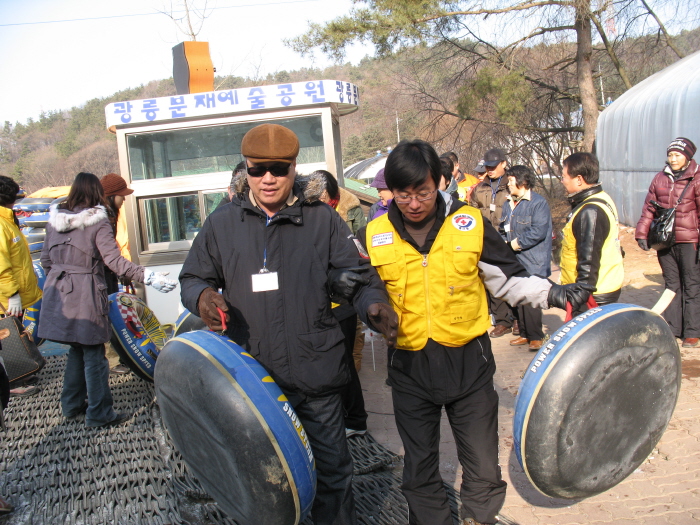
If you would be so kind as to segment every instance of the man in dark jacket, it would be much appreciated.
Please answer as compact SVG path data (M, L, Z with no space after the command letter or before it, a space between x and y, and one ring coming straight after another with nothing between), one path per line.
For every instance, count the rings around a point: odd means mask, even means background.
M560 280L562 284L579 283L586 283L596 287L593 297L599 305L618 302L624 277L623 260L618 235L618 217L616 207L610 196L604 192L599 181L599 164L595 155L585 152L578 152L567 157L563 162L562 183L567 192L572 211L562 232L563 236L560 266L561 271ZM580 311L574 312L574 316L588 308L584 306Z
M507 186L509 180L505 174L508 164L503 150L494 147L486 152L483 159L484 166L486 170L486 178L473 189L469 203L480 210L485 219L489 221L494 228L498 228L499 223L502 213L502 209L510 193ZM513 331L513 318L510 307L503 301L489 294L489 310L493 317L494 328L489 335L494 338L502 336Z
M317 494L311 511L315 524L355 524L355 514L352 490L352 462L347 445L340 392L349 380L349 361L345 356L342 331L332 313L329 292L346 292L361 319L387 336L387 343L392 346L396 336L397 319L389 304L383 285L345 223L331 207L317 200L307 201L301 186L295 182L295 167L300 145L296 135L288 129L274 124L262 124L249 131L243 138L240 151L246 159L247 174L229 205L219 208L209 216L193 243L180 275L183 306L201 317L211 330L222 330L222 322L218 309L225 313L228 335L261 363L284 392L302 422L311 442L317 469ZM361 278L345 269L364 267Z

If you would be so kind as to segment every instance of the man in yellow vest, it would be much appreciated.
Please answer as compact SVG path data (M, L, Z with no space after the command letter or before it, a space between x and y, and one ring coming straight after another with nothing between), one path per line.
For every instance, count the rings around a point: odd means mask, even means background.
M560 286L542 278L528 275L491 223L484 220L479 210L438 191L441 168L439 157L427 142L401 142L388 157L385 169L385 180L394 197L388 213L370 222L364 236L360 230L358 237L364 240L371 260L385 284L393 307L400 319L396 346L388 349L388 374L392 392L396 422L405 450L402 489L409 506L409 524L414 525L452 525L450 508L439 471L439 443L441 411L444 406L454 434L463 474L461 493L465 524L495 524L504 501L506 488L498 463L498 397L492 382L496 367L487 330L490 326L486 290L513 305L529 304L538 308L565 307L567 300L577 307L586 302L592 287L578 284Z
M599 164L597 158L592 153L581 152L570 155L563 162L562 183L566 189L572 210L568 221L563 230L563 236L560 267L561 271L560 284L586 283L596 287L593 297L599 305L617 302L619 298L624 277L623 260L618 235L618 217L616 207L610 196L604 192L599 181ZM579 311L574 310L574 316L588 308L584 305Z

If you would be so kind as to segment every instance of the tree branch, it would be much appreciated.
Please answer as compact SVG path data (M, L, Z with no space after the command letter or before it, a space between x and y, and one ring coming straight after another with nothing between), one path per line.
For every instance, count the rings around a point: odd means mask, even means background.
M565 26L543 28L541 27L535 29L532 33L510 44L503 49L505 50L517 47L519 44L537 36L540 36L550 32L555 32L567 30L575 30L575 27L571 25Z
M576 132L583 133L585 129L581 126L557 127L545 127L525 125L519 125L517 128L533 132L549 133L572 132ZM508 125L502 122L486 120L472 117L465 117L453 112L447 110L443 110L444 114L463 120L472 121L497 126L506 126Z
M514 6L497 9L484 9L463 11L443 12L437 15L416 20L415 23L422 23L429 22L449 17L458 16L465 16L486 15L499 14L538 8L548 6L573 7L576 5L576 1L564 0L545 0L537 2L527 2Z
M632 85L626 70L619 60L609 40L608 39L604 29L597 16L591 15L591 20L594 24L602 40L608 55L615 66L626 88L627 89L631 89Z
M655 13L649 6L645 0L640 0L643 5L648 12L656 21L662 33L667 44L675 53L678 57L682 59L685 55L681 53L679 49L672 43L671 38L662 22Z

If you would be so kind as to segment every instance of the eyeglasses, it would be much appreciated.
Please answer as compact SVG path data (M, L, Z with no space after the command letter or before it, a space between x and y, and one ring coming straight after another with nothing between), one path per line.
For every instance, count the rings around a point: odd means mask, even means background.
M407 195L398 195L394 194L394 200L399 204L407 204L411 203L414 198L419 202L423 202L429 200L433 194L437 191L437 189L429 192L422 192L416 195L411 196Z
M282 177L288 175L290 166L290 164L274 164L268 167L262 166L247 166L247 173L252 177L263 177L269 171L273 176L278 177Z

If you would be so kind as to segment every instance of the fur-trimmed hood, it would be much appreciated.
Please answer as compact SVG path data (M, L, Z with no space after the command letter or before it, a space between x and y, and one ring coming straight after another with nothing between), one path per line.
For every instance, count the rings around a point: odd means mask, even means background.
M325 182L321 175L313 176L303 176L297 173L295 176L295 184L300 187L304 195L304 202L308 203L310 202L319 201L321 196L325 189ZM236 175L231 182L231 187L237 196L247 195L249 188L246 174L244 172Z
M359 198L347 190L343 188L339 188L340 192L340 197L336 210L343 219L347 221L348 219L348 214L351 210L360 206L360 202Z
M60 209L57 204L50 207L48 223L58 232L65 232L77 229L81 230L85 228L96 224L103 220L108 218L107 212L104 206L100 205L93 208L85 208L78 211L72 211L65 209Z

